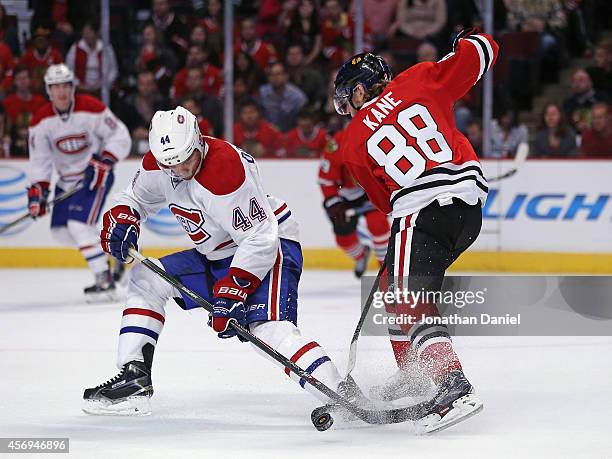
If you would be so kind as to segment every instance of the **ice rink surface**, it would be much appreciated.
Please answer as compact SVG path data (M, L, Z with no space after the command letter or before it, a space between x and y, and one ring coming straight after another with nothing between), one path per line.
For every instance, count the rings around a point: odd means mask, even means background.
M337 422L329 431L321 433L314 430L308 415L318 403L271 363L237 340L220 341L205 325L203 315L184 312L172 303L167 308L166 326L157 346L153 370L154 387L153 414L147 417L93 417L80 412L83 389L105 382L116 374L115 354L122 304L87 305L80 291L92 278L86 270L0 270L0 437L70 437L70 457L130 458L239 457L293 458L308 457L359 458L363 457L448 458L546 457L555 458L612 458L612 337L519 337L455 338L455 346L467 374L486 406L482 414L432 436L414 436L410 425L372 426ZM305 335L318 339L344 372L350 338L359 314L359 285L349 272L306 271L300 289L300 327ZM355 378L366 389L394 372L394 363L388 340L379 336L361 338Z

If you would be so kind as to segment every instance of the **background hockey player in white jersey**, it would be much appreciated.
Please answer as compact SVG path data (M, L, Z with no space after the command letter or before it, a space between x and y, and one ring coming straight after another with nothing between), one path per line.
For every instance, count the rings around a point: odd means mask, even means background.
M220 139L201 136L195 116L179 105L175 110L157 112L152 119L149 135L150 152L146 154L131 184L116 198L114 206L104 215L101 239L104 250L123 262L129 262L128 248L138 245L140 222L164 206L169 207L194 243L195 248L161 258L157 263L166 271L213 304L214 308L210 324L220 338L229 338L236 335L228 326L231 320L248 327L252 333L331 388L338 388L341 378L335 366L320 345L302 335L297 327L298 285L302 269L302 255L298 237L298 226L285 202L265 194L254 159L244 151ZM166 301L172 297L184 309L197 308L196 304L142 265L138 264L130 271L126 307L123 313L119 338L117 367L122 371L111 380L94 388L86 389L84 411L93 414L144 414L150 412L149 398L152 394L151 368L154 349L164 324ZM302 380L291 374L304 387L319 394Z
M87 95L75 95L74 74L65 64L49 66L44 76L46 90L50 100L34 114L29 131L29 150L32 184L28 191L29 211L34 218L44 215L47 210L46 206L53 169L57 171L59 178L55 188L55 197L78 186L82 188L73 195L53 206L51 218L51 229L54 236L66 245L76 245L95 276L95 284L85 289L85 294L96 299L112 298L115 287L113 277L109 269L109 259L100 247L96 224L108 193L113 183L113 166L117 161L126 157L131 147L130 135L124 124L98 99Z

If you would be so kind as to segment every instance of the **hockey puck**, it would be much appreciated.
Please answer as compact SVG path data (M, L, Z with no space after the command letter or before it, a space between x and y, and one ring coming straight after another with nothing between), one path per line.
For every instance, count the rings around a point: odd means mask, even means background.
M327 407L320 407L316 409L311 413L311 419L313 424L318 431L325 431L329 429L333 424L334 420L330 413L323 409Z

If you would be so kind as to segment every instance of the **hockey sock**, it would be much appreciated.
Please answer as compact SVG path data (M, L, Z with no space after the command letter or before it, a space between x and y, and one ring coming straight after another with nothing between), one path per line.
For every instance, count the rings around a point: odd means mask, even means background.
M356 232L354 232L348 235L336 235L336 241L338 246L350 257L355 261L359 260L363 258L365 254L365 248L359 241Z
M251 331L258 337L330 388L335 391L342 379L335 365L325 351L317 342L302 336L299 329L289 321L270 321L268 322L260 322L250 325ZM285 367L284 372L302 387L324 403L329 402L328 398L297 375ZM260 354L265 355L262 351L254 347Z

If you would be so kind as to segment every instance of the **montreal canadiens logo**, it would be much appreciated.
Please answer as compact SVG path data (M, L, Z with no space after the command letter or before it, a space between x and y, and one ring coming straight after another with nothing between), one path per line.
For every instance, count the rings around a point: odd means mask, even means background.
M58 150L65 154L77 154L82 152L86 150L89 146L87 133L83 133L79 134L73 135L63 137L56 140L55 144Z
M210 238L210 235L203 230L204 223L205 223L202 211L198 209L187 209L172 203L168 205L170 210L173 213L178 221L182 226L194 243L201 244Z

